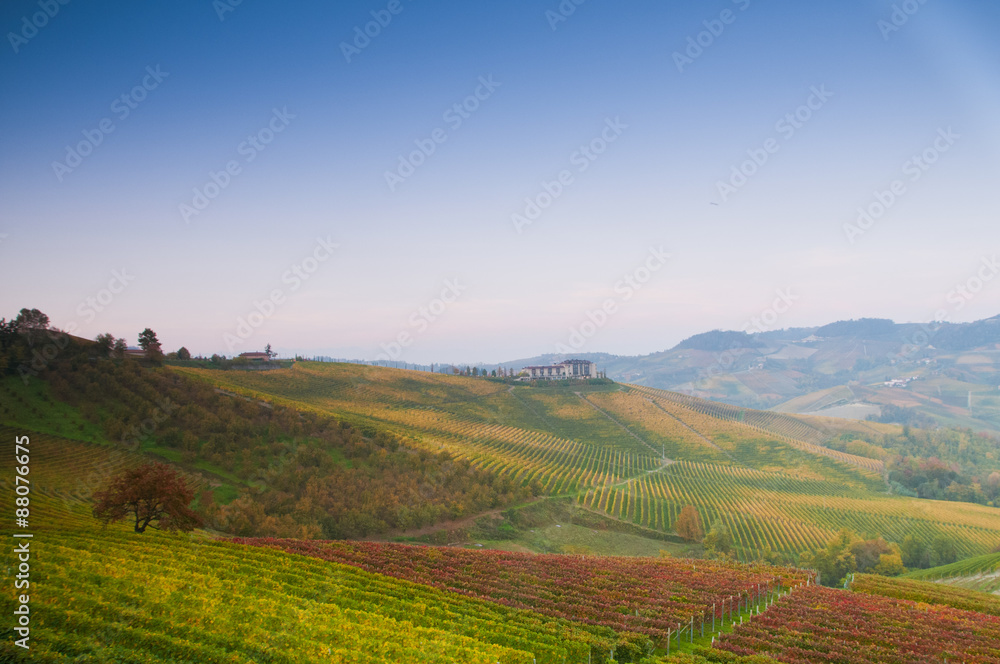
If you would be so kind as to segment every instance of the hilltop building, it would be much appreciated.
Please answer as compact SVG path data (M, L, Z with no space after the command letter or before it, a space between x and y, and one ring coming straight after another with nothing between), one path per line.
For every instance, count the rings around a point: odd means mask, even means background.
M595 363L585 360L570 359L554 365L544 366L526 366L522 370L528 380L550 380L598 378Z
M266 362L270 361L270 356L265 352L244 352L239 355L239 359L240 358L246 359L252 362Z

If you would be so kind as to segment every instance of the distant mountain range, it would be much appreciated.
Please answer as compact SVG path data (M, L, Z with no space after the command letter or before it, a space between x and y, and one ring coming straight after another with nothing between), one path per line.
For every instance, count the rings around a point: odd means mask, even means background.
M784 329L755 334L716 330L692 336L668 350L643 356L619 356L603 353L583 353L572 356L593 361L614 380L671 390L737 405L781 411L863 419L867 417L918 425L939 424L1000 432L1000 316L969 323L897 323L887 319L868 318L835 322L817 327ZM508 367L554 363L568 358L554 353L502 363Z

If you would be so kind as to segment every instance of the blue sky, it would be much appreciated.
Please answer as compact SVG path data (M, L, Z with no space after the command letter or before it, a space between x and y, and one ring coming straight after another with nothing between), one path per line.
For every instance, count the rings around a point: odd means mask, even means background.
M5 92L0 103L0 316L33 306L85 337L109 331L131 341L149 325L168 348L230 354L271 344L280 351L410 361L497 361L557 350L645 353L669 348L688 335L714 328L736 329L782 302L772 327L812 325L864 315L904 321L971 320L1000 314L1000 279L993 280L999 203L995 194L1000 154L1000 7L990 2L845 0L837 3L747 0L700 2L341 2L270 2L100 3L17 0L0 7L0 75Z

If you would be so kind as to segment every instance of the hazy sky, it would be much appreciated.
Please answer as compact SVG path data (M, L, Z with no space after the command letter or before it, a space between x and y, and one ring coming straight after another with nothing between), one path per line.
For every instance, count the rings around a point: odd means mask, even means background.
M141 328L153 327L167 350L231 354L272 344L278 351L411 361L497 361L563 349L631 354L663 350L692 334L715 328L739 329L756 317L768 328L813 325L866 315L903 321L972 320L1000 314L997 220L1000 209L1000 4L982 0L847 0L819 3L798 0L455 2L408 0L327 3L295 1L75 2L6 0L0 8L0 81L0 317L37 306L57 325L90 338L107 330L134 343Z

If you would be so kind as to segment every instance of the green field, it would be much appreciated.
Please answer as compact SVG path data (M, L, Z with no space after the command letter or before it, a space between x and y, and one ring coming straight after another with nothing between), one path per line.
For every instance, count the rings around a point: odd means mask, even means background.
M154 459L166 459L181 468L195 489L231 499L295 476L247 476L240 463L231 470L185 454L166 436L151 435L127 452L104 434L114 403L89 414L60 400L43 380L24 390L5 383L3 436L9 446L15 435L31 434L34 613L32 627L34 662L288 662L345 661L575 662L636 661L647 637L625 626L637 624L655 641L654 663L667 653L698 651L705 660L670 659L671 664L741 661L706 647L721 634L741 634L741 623L776 599L756 586L740 592L741 604L725 625L718 607L727 582L769 569L687 559L706 555L700 544L681 540L673 531L681 508L693 504L705 526L718 519L732 533L737 559L756 560L766 551L793 562L801 551L820 547L841 528L897 542L910 533L928 540L944 534L963 557L986 553L1000 541L996 508L887 495L878 460L825 448L825 423L715 404L657 390L627 385L529 387L484 380L348 365L297 363L290 369L250 373L174 367L157 376L188 418L195 411L184 405L184 380L195 379L232 419L244 413L284 440L295 459L327 459L330 468L376 468L349 455L349 449L382 440L428 460L443 451L442 464L464 459L479 471L541 492L520 504L390 534L393 539L449 543L480 551L519 552L501 565L524 564L527 552L566 554L564 569L550 582L592 596L573 571L592 557L636 555L635 564L674 570L673 584L697 583L722 595L691 605L683 588L672 586L676 601L653 594L624 558L600 562L640 585L619 593L618 605L560 600L558 593L516 601L516 582L460 593L370 569L284 552L281 544L250 547L224 540L210 529L182 535L151 531L139 536L122 524L101 528L89 513L90 494L121 469ZM996 599L970 589L857 575L858 592L993 614ZM953 585L990 591L999 564L995 553L927 572ZM667 623L641 606L664 600L679 617ZM306 421L314 422L316 440L294 434ZM372 437L329 438L329 427ZM600 624L584 619L584 610L603 612ZM13 611L13 597L4 595L2 610ZM312 552L314 545L301 539L293 546ZM9 639L0 656L16 657ZM378 458L387 458L388 448L372 448ZM261 435L246 420L246 435ZM9 494L12 472L2 481Z
M879 460L838 452L823 445L824 439L845 429L820 420L807 421L781 414L744 409L637 386L537 388L479 379L343 364L297 363L292 369L266 372L215 372L183 369L185 373L251 398L329 413L362 427L385 428L405 437L414 446L447 451L489 471L534 484L546 495L569 495L585 508L662 533L671 533L681 507L695 505L705 526L718 519L730 527L739 557L749 559L768 549L794 559L798 552L823 545L839 528L848 527L861 534L897 542L911 532L930 539L941 534L951 538L961 556L984 554L1000 541L1000 522L993 508L962 503L933 502L887 495Z

